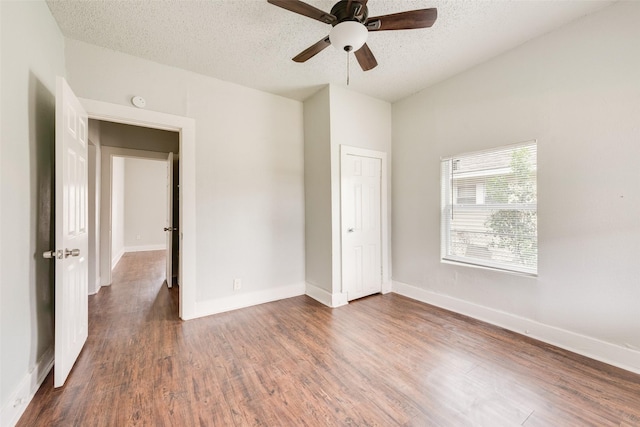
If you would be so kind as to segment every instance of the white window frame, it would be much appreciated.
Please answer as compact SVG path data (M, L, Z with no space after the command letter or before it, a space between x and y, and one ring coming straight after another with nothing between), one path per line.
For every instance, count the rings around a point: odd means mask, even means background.
M538 270L537 261L535 266L511 265L489 259L482 259L457 255L453 254L451 237L452 233L452 210L457 203L457 193L453 184L452 171L454 161L461 158L490 153L507 149L515 149L528 146L535 145L537 150L537 140L532 140L521 143L497 147L491 149L473 152L468 152L453 156L441 157L441 262L488 269L530 276L537 276ZM537 210L537 202L532 204L508 205L492 204L491 207L498 210L517 206L519 210ZM468 210L479 209L486 210L486 205L482 203L474 205L464 205L464 209ZM494 169L503 174L511 168ZM537 170L537 159L534 168ZM465 177L464 173L457 177Z

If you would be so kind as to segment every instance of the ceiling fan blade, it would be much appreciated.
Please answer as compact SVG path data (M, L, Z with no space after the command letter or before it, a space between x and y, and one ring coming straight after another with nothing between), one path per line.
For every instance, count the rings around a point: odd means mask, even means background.
M355 55L363 71L367 71L375 68L378 64L376 59L372 52L369 48L366 42L359 50L355 51Z
M299 0L267 0L269 3L298 14L329 24L333 24L337 19L334 15L325 12Z
M330 45L329 37L327 36L318 42L303 51L299 54L293 58L293 61L301 63L306 61L316 55Z
M423 9L403 12L369 18L365 24L369 31L399 30L425 28L431 27L437 19L437 8L430 8L428 9Z

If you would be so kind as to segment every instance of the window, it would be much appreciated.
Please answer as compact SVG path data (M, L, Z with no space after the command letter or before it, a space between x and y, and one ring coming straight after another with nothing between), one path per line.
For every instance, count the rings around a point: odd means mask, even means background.
M473 182L472 184L458 184L454 190L457 193L456 198L457 204L476 204L476 186Z
M536 141L479 152L463 154L443 159L441 163L441 216L441 256L443 260L535 275L537 270L537 145Z

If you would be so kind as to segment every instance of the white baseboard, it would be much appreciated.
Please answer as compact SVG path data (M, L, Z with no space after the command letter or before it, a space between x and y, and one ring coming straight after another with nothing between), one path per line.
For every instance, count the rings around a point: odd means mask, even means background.
M112 269L115 268L118 263L124 254L125 253L125 249L123 248L119 253L115 254L115 255L112 259Z
M393 292L422 302L436 306L486 322L536 339L578 354L636 373L640 374L640 352L632 349L622 347L587 336L538 322L512 314L433 292L397 281L393 281Z
M18 387L10 396L7 402L5 402L0 410L0 426L11 427L15 426L53 366L54 360L54 356L53 347L50 347L40 358L33 369L23 378Z
M311 284L307 282L305 286L306 287L305 292L306 295L327 306L333 308L339 307L348 304L347 297L347 293L335 293L333 294L315 285Z
M228 297L199 302L196 302L196 314L194 318L206 316L261 304L302 295L304 295L305 288L304 284L294 284L296 285L285 286L266 290L242 293Z
M154 245L146 245L132 246L128 246L124 248L124 252L142 252L147 251L166 250L166 244L158 244Z

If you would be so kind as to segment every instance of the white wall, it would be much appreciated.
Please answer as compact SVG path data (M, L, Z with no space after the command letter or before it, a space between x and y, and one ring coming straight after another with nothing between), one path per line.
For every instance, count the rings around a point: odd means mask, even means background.
M125 158L121 157L112 157L112 175L111 198L111 262L112 268L115 267L125 252L125 191Z
M393 244L394 290L461 311L619 365L640 372L640 317L637 310L640 299L640 167L640 51L632 41L640 39L640 2L621 2L527 44L398 103L393 106L394 193ZM444 156L529 140L538 139L539 276L531 278L440 263L439 211L440 197L439 159Z
M167 203L167 162L163 161L131 158L125 158L124 223L124 244L125 252L166 249L166 233L162 230L166 225Z
M329 96L330 90L328 85L304 102L304 146L305 206L305 267L307 287L315 287L328 293L332 293L332 261L331 254L332 242L331 179L330 100Z
M44 2L0 2L1 60L1 125L0 150L2 154L0 166L0 307L0 425L12 426L24 409L36 387L51 365L53 356L53 262L42 258L42 252L53 248L53 214L51 205L53 189L53 152L55 105L55 75L65 76L64 53L64 39Z
M96 171L99 160L98 148L94 145L90 143L88 147L88 231L88 294L95 294L99 289L99 266L98 259L99 255L97 251L99 245L98 234L99 226L97 222L99 207L96 203L98 199L99 190L96 177L100 175Z
M344 145L385 152L390 155L391 147L391 104L336 86L331 85L323 89L305 101L304 105L305 143L305 193L307 289L307 294L329 306L339 306L347 303L346 294L342 292L341 268L341 227L340 172L340 146Z
M88 253L88 290L89 294L94 294L98 292L100 288L100 220L101 154L100 121L90 120L88 126L88 138L90 142L88 149L88 214L89 218L88 225L89 232Z
M79 96L127 106L133 93L146 97L147 109L190 117L196 119L196 165L185 165L196 170L196 221L197 225L196 294L199 316L254 303L304 293L304 204L303 181L303 120L301 103L153 62L67 39L65 51L70 85ZM242 279L242 290L233 291L233 278Z

